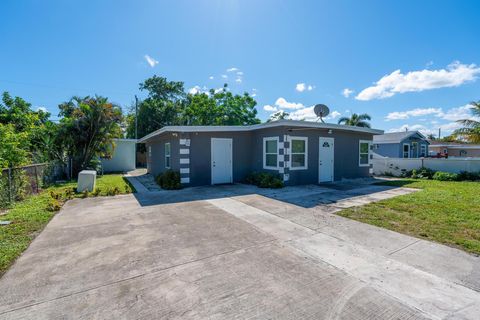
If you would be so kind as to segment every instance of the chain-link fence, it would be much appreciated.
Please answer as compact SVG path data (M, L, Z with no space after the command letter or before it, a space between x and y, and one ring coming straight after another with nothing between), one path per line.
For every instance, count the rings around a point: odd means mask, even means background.
M13 168L1 169L0 180L0 208L4 208L9 206L15 202L23 200L28 195L39 193L42 189L60 179L65 179L67 170L63 165L56 163L42 163L40 164L34 164L26 166Z

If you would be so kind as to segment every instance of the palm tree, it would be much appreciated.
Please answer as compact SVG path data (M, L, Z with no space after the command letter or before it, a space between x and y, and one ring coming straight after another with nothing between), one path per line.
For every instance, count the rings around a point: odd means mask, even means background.
M480 119L480 101L470 103L472 107L470 109L473 119L468 119L458 120L457 122L463 125L465 127L455 130L454 135L462 137L471 143L480 143L480 121L474 119Z
M284 110L280 110L270 116L270 118L266 121L269 122L280 120L288 119L289 117L289 113L285 112Z
M343 124L351 126L363 127L370 128L370 124L365 120L371 120L371 119L370 115L366 114L362 114L358 115L359 114L353 113L350 118L346 117L343 117L338 120L338 124Z

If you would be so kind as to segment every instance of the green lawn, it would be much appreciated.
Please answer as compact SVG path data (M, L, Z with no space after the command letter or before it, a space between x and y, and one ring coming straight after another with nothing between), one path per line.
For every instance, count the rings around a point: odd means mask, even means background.
M35 237L44 227L55 214L55 212L48 211L47 208L51 200L50 191L58 193L76 186L76 182L72 182L54 186L45 190L38 195L31 196L21 202L15 204L8 211L6 215L0 216L0 220L8 220L13 222L10 225L0 226L0 276L4 273L15 260L28 246ZM97 179L97 183L96 188L100 190L99 195L104 195L111 194L114 188L118 187L119 193L122 194L134 192L133 187L119 174L113 175L105 175ZM83 194L75 194L74 197L83 197Z
M347 209L339 212L339 215L395 231L457 247L469 252L480 254L480 182L447 182L431 180L424 180L406 179L397 181L392 181L381 183L383 185L399 186L422 189L422 191L354 208Z

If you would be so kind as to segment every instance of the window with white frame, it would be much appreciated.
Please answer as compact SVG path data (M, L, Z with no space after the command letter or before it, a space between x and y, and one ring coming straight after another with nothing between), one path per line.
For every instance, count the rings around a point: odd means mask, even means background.
M278 169L278 149L279 141L278 137L267 137L263 138L263 168L266 169Z
M291 165L290 169L295 170L308 169L307 161L308 163L308 137L291 137Z
M403 145L403 158L410 158L410 145L406 143L404 144Z
M370 157L371 141L364 140L360 140L359 143L359 166L369 166L370 164Z
M170 143L165 143L165 168L169 169L171 164L171 147Z
M427 149L425 144L421 144L420 158L421 157L426 157L427 153L426 151Z

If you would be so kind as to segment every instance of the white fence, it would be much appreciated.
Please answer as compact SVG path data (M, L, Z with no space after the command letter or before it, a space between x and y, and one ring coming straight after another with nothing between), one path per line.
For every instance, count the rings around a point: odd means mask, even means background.
M373 166L373 173L376 175L384 175L385 173L392 174L397 176L402 174L403 172L424 167L437 171L456 173L463 171L472 172L480 172L480 158L450 158L446 159L442 158L424 158L412 159L394 158L382 157L375 155L372 160Z

